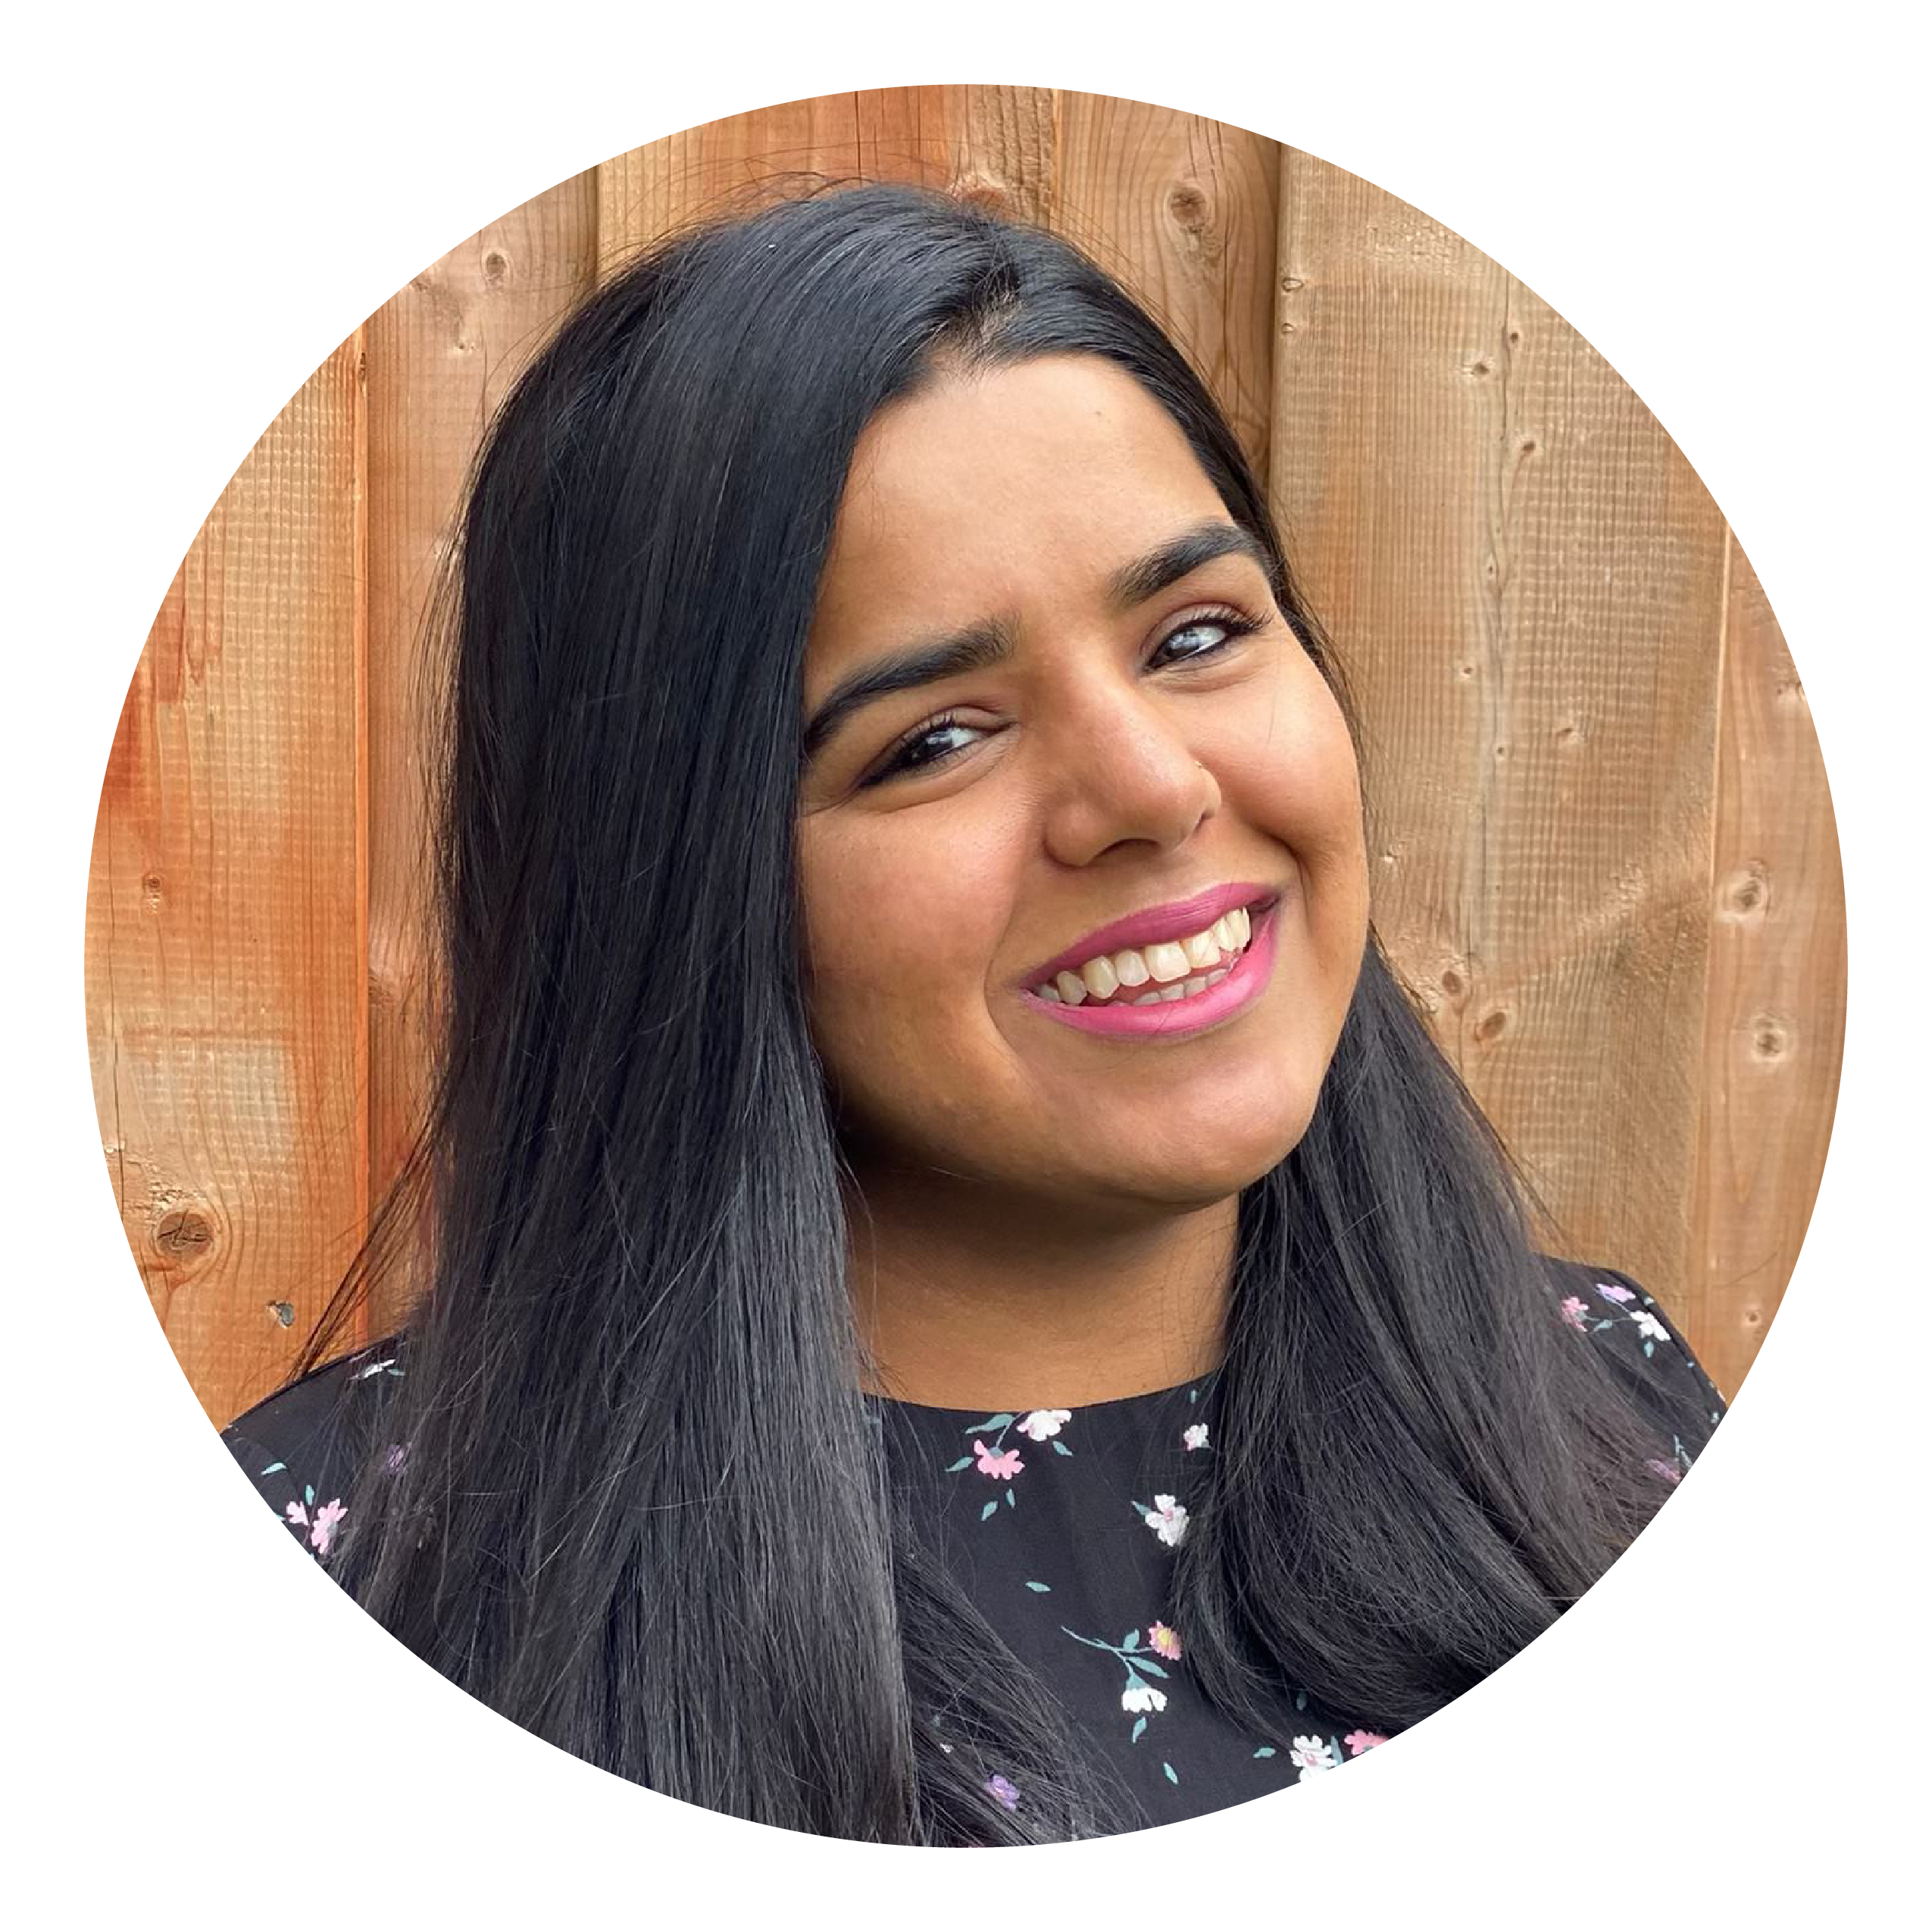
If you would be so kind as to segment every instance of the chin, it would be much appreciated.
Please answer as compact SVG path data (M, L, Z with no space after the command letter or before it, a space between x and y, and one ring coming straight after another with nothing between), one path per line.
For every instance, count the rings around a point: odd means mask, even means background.
M1092 1174L1090 1185L1095 1194L1136 1199L1177 1211L1203 1208L1225 1200L1252 1185L1288 1156L1300 1137L1298 1133L1261 1149L1216 1149L1212 1156L1123 1171L1119 1167Z

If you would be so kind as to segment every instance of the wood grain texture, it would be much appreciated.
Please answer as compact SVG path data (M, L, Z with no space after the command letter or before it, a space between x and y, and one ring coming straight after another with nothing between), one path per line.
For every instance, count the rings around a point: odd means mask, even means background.
M104 1150L130 1243L158 1318L211 1420L219 1424L282 1379L303 1339L312 1285L345 1265L368 1205L365 1121L358 1101L366 1078L363 621L358 591L363 405L359 337L343 344L280 414L225 491L169 589L127 692L103 786L88 893L86 994Z
M1334 635L1362 713L1376 922L1392 956L1424 1000L1441 1044L1549 1201L1569 1252L1629 1268L1673 1310L1696 1302L1689 1260L1696 1173L1725 543L1723 521L1683 458L1634 394L1560 316L1462 239L1374 186L1292 152L1284 155L1278 269L1273 499L1304 585Z
M598 168L599 271L605 275L646 244L690 221L725 212L773 194L799 192L822 180L899 181L940 189L1027 218L1041 219L1049 195L1053 154L1053 97L1043 89L934 86L855 92L788 102L690 129L613 158Z
M1637 399L1561 317L1455 234L1377 187L1243 129L1107 96L982 86L882 89L771 105L623 154L508 214L415 277L302 389L224 493L170 592L130 690L103 790L89 904L87 999L107 1165L155 1308L211 1418L220 1421L279 1381L412 1136L424 1095L431 1001L422 859L433 683L423 620L470 462L491 411L551 324L599 277L674 226L833 180L917 181L1055 229L1116 273L1169 328L1222 402L1268 489L1300 579L1334 637L1359 711L1377 927L1451 1057L1540 1187L1566 1252L1629 1268L1674 1311L1726 1393L1733 1393L1778 1302L1816 1195L1843 1052L1843 897L1827 788L1799 680L1755 577L1685 460Z
M1847 964L1843 880L1829 786L1802 685L1756 574L1734 538L1730 547L1703 1059L1692 1329L1706 1365L1721 1389L1733 1390L1752 1363L1796 1261L1821 1177L1836 1104L1843 1049Z
M1130 288L1182 348L1221 405L1264 485L1268 477L1273 396L1273 261L1276 246L1280 151L1277 142L1230 125L1117 98L1069 92L1058 96L1058 156L1048 224L1082 248Z
M441 662L424 629L433 586L451 554L464 481L491 416L549 330L591 285L596 257L596 180L589 174L567 180L466 240L417 275L367 322L369 717L368 1104L372 1184L379 1193L392 1181L419 1127L426 1092L436 996L427 915L427 746ZM406 1312L407 1286L397 1280L370 1308L368 1327L389 1333ZM299 1305L305 1322L320 1310L313 1293Z

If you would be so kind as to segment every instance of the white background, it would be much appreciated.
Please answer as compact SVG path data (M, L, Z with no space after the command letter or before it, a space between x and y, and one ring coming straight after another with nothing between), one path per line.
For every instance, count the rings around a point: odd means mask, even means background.
M1924 321L1906 287L1923 254L1905 137L1909 57L1862 5L1790 17L1683 5L1590 11L1496 2L1479 8L1027 8L1024 34L955 9L694 8L169 7L122 18L69 10L10 37L7 809L11 856L14 1239L8 1483L11 1895L33 1924L109 1923L140 1909L228 1925L661 1919L680 1912L727 1924L1135 1923L1532 1925L1894 1924L1924 1909L1915 1865L1924 1505L1902 1419L1924 1401L1923 1211L1924 623L1906 586L1924 552ZM1553 1632L1447 1712L1331 1780L1149 1836L1005 1856L881 1849L779 1834L680 1806L588 1769L492 1716L376 1631L267 1517L204 1420L147 1309L102 1165L81 1007L84 889L98 794L120 702L172 571L245 452L324 355L421 267L489 220L599 159L727 112L848 88L960 81L1066 86L1153 101L1258 129L1371 178L1468 238L1529 283L1605 352L1685 449L1756 564L1803 675L1830 771L1851 908L1849 1038L1830 1162L1795 1280L1727 1424L1640 1546Z

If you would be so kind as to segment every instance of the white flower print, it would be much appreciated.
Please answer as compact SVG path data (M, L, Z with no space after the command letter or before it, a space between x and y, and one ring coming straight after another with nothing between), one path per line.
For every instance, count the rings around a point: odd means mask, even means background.
M1158 1712L1164 1709L1167 1699L1163 1692L1143 1682L1136 1681L1130 1683L1123 1691L1121 1699L1122 1709L1130 1712Z
M1640 1333L1647 1340L1667 1341L1670 1340L1669 1332L1655 1315L1646 1311L1630 1311L1632 1319L1637 1323Z
M1208 1446L1208 1426L1204 1423L1197 1422L1189 1426L1183 1433L1183 1440L1185 1448L1190 1452Z
M1188 1512L1172 1495L1157 1494L1154 1499L1154 1508L1144 1513L1143 1521L1155 1531L1162 1543L1169 1546L1177 1546L1183 1540L1188 1522Z
M1058 1435L1062 1425L1071 1419L1072 1411L1066 1409L1037 1409L1021 1416L1014 1424L1018 1430L1036 1442L1041 1442Z
M1291 1761L1296 1765L1302 1775L1336 1768L1336 1761L1328 1743L1318 1737L1297 1737L1293 1740L1290 1752Z

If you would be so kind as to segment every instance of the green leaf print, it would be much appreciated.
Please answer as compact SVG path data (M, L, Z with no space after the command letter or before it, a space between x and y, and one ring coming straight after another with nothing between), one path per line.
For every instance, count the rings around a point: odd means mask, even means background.
M1276 1755L1276 1747L1271 1746L1265 1746L1256 1749L1252 1754L1254 1758L1258 1759L1270 1758Z
M1008 1507L1016 1507L1014 1491L1009 1486L1005 1491L1005 1499Z
M971 1466L975 1458L969 1455L962 1457L947 1466L945 1473L957 1473Z
M1124 1650L1130 1651L1135 1649L1139 1644L1141 1632L1136 1628L1130 1630L1122 1640L1120 1648Z
M1164 1761L1162 1765L1162 1770L1170 1783L1177 1786L1179 1780L1171 1765Z
M1011 1425L1015 1418L1012 1413L995 1414L961 1431L963 1434L983 1433L987 1431L1002 1429Z
M998 1499L995 1499L983 1505L980 1512L980 1521L984 1521L995 1513L999 1505Z
M1136 1743L1146 1727L1148 1721L1145 1715L1136 1718L1130 1734L1130 1743Z
M284 1462L277 1461L267 1466L259 1472L263 1476L286 1470L286 1465Z
M1030 1591L1042 1593L1050 1593L1050 1586L1043 1582L1027 1580L1024 1587Z
M1051 1439L1053 1449L1057 1454L1064 1456L1070 1456L1074 1453L1068 1446L1058 1438Z

